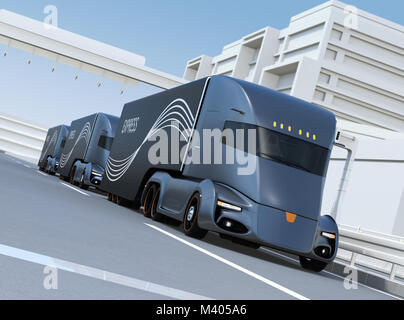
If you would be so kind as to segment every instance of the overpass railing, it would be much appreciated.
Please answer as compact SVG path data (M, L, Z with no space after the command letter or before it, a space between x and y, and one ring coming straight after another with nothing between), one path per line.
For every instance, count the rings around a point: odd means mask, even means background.
M29 161L35 162L39 159L43 144L46 137L47 129L16 119L7 115L0 114L0 150L7 152Z
M339 225L340 236L339 247L337 258L346 261L352 266L360 266L389 277L392 280L404 280L404 238L400 237L376 232L369 230L342 225Z

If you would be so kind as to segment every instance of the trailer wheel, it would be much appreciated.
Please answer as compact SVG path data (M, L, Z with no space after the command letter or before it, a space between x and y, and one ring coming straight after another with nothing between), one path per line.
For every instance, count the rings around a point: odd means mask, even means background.
M146 187L144 200L143 205L143 213L145 217L150 218L151 216L151 211L152 203L156 189L156 186L153 184L151 184Z
M164 221L165 216L160 213L157 211L157 207L159 199L160 193L160 187L156 188L156 190L154 194L151 208L150 213L151 218L155 221L160 221L160 222Z
M301 266L304 269L316 272L320 272L326 268L327 264L328 263L320 261L313 259L311 259L306 257L300 256L299 258Z
M188 236L196 238L201 239L207 234L207 230L201 229L198 225L198 217L200 201L200 193L195 193L191 198L186 208L183 221L183 225L184 233Z

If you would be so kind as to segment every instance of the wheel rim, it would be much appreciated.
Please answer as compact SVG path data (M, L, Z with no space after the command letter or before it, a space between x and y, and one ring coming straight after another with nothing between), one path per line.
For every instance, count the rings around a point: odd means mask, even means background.
M199 197L195 196L193 196L187 208L186 213L184 219L184 229L187 231L191 229L196 220L198 210L199 206Z

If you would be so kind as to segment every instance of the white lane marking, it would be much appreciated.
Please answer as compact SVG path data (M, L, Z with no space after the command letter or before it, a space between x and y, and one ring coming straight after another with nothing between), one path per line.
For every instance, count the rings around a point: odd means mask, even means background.
M90 195L86 193L71 186L66 183L62 182L61 183L61 184L71 189L84 195L88 196Z
M311 300L306 297L295 292L277 283L249 270L234 263L213 253L194 244L185 240L166 231L156 226L150 224L144 223L148 226L170 237L203 253L231 267L248 275L289 295L297 299L302 300Z
M0 244L0 254L6 256L46 266L52 267L69 272L125 286L165 296L176 299L185 300L214 300L211 298L207 297L182 290L161 285L147 281L122 275L91 267L55 258L29 251L24 250Z
M353 281L353 283L358 285L386 295L396 299L399 300L403 300L403 299L399 297L383 291L366 285L355 281ZM271 250L266 248L260 248L263 250L271 254L273 254L289 260L297 263L298 265L299 263L299 261L297 260L277 252ZM344 277L325 270L322 271L322 272L336 277L344 280L346 279Z
M25 164L24 163L24 167L31 169L31 167Z
M48 176L48 175L40 171L35 171L38 173L44 176Z

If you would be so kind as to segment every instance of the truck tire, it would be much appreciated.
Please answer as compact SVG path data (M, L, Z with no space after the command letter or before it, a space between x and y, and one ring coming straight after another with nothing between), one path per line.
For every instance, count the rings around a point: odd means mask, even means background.
M191 198L188 203L184 216L183 221L183 225L184 233L188 236L195 238L200 239L204 238L208 231L201 229L198 225L198 216L200 200L200 193L195 193Z
M157 211L157 207L159 199L160 193L160 186L156 186L156 191L154 192L153 199L150 212L150 216L154 221L158 221L161 222L165 220L165 216Z
M326 268L327 264L328 263L320 261L313 259L311 259L306 257L300 256L299 258L301 266L304 269L316 272L320 272Z
M143 213L145 217L150 218L151 216L151 211L152 203L155 193L156 189L156 185L154 184L149 184L151 185L147 185L145 191L145 195L143 205Z
M71 171L70 178L70 182L72 185L76 185L76 184L74 180L75 173L76 169L74 166Z
M86 190L90 187L84 183L84 178L85 172L84 170L80 180L79 185L80 188L84 190Z

